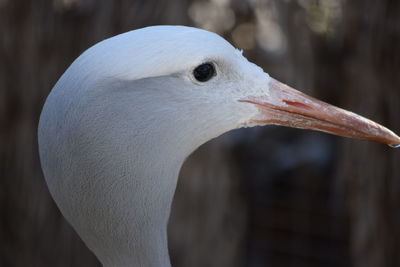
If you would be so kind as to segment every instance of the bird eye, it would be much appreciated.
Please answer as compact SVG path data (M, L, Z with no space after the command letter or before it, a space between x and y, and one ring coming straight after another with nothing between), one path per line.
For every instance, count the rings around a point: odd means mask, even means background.
M193 70L193 75L197 81L204 82L205 82L211 79L215 74L215 68L213 64L211 63L204 63L200 65Z

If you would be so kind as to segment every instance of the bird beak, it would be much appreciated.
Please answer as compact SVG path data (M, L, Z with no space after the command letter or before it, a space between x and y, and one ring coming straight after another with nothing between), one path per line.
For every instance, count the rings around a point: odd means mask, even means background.
M255 125L273 124L297 128L316 130L325 132L341 136L366 140L387 144L394 147L400 146L400 137L388 129L370 120L348 111L339 108L306 95L272 78L269 87L269 96L249 97L239 101L254 104L259 108L259 114L250 120L250 124Z

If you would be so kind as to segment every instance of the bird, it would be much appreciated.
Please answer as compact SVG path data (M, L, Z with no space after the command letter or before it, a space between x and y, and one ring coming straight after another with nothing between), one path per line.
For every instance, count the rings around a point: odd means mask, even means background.
M127 266L171 266L168 250L167 224L180 169L185 159L202 144L232 129L273 124L297 128L316 130L347 137L373 141L396 147L400 145L400 137L385 127L356 114L331 105L306 95L273 78L261 68L246 59L242 52L216 33L192 27L162 25L142 28L123 33L97 43L81 54L67 69L52 89L45 102L39 119L38 132L39 155L44 176L51 195L63 215L104 266L122 267Z

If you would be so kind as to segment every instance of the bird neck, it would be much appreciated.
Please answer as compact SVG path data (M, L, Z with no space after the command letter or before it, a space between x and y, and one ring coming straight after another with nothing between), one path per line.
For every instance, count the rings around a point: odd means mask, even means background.
M142 173L141 176L133 175L130 177L136 181L122 186L118 191L121 193L119 197L114 196L109 202L115 201L118 206L112 215L105 232L100 233L101 238L104 238L102 242L93 242L94 247L91 247L105 267L143 266L166 267L171 266L169 257L168 248L167 227L171 205L176 185L180 164L169 162L169 171L161 170L150 170L146 173ZM127 200L125 192L132 192ZM105 221L111 217L106 216Z
M79 202L85 202L73 216L66 216L88 246L96 255L105 266L153 266L157 267L170 265L168 250L167 227L172 202L177 182L178 174L184 158L169 157L168 152L162 148L148 150L146 157L131 153L130 148L124 150L120 149L119 153L108 152L111 148L101 151L107 162L112 159L112 162L104 163L108 166L99 170L94 177L86 176L83 180L91 180L92 185L82 183L79 187L85 191L78 193ZM88 186L96 189L95 193L86 189ZM139 144L136 149L142 151ZM143 139L143 144L147 143Z
M170 266L168 249L167 226L174 194L176 187L179 171L185 158L184 152L177 154L172 145L154 147L148 144L157 144L155 137L150 134L145 137L134 140L135 147L120 148L118 153L112 152L105 158L112 159L113 163L96 175L96 195L92 195L94 199L86 200L93 203L88 207L98 207L92 211L91 220L85 219L85 229L80 234L88 245L95 253L105 266ZM141 153L131 153L135 151L146 151L145 155ZM110 147L102 153L109 153ZM87 231L88 228L96 229L93 231ZM93 221L93 216L98 219Z

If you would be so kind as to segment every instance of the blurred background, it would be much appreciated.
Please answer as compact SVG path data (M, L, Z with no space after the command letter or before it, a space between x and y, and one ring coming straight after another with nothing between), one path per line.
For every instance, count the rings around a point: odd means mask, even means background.
M396 132L400 131L400 2L395 0L146 0L0 0L0 266L89 266L101 266L61 215L50 197L40 167L37 149L37 124L42 105L55 82L76 57L91 45L116 34L146 26L161 24L178 24L194 26L216 32L244 51L244 55L274 77L308 94L376 120ZM220 267L305 266L394 267L400 265L400 152L382 145L336 137L325 134L279 127L267 126L230 132L200 147L183 166L169 226L170 252L174 267Z

